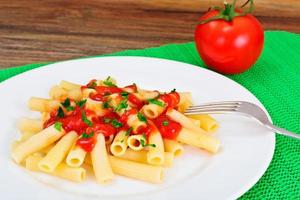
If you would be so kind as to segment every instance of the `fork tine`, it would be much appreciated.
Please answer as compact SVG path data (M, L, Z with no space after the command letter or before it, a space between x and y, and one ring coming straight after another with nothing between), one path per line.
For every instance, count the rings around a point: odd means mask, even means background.
M224 112L234 112L238 110L238 108L230 107L224 107L222 108L197 108L190 110L186 110L185 114L189 114L204 113L214 113L219 112L217 113Z
M198 105L192 106L193 107L197 107L212 106L238 106L242 104L242 102L238 101L223 101L225 102L220 102L206 103Z
M239 105L221 105L215 106L217 105L212 105L202 106L198 105L196 106L192 106L187 109L187 110L191 110L204 109L229 109L233 108L231 109L236 109L240 107Z

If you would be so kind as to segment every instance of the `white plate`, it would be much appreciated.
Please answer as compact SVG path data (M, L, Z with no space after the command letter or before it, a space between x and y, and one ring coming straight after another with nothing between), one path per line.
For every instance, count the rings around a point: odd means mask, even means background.
M220 128L216 135L221 139L222 147L219 153L215 155L210 155L200 150L192 148L186 148L185 154L176 160L173 167L165 170L165 178L163 183L156 185L142 182L117 176L111 184L103 186L97 184L92 180L88 180L81 184L77 184L39 173L28 172L11 161L9 154L9 145L18 135L16 124L19 117L26 116L37 116L36 113L29 112L26 106L30 96L47 97L49 88L64 79L83 84L94 78L104 78L109 75L116 78L121 85L130 84L134 82L138 84L143 88L164 90L168 91L175 88L179 91L191 91L196 104L197 103L226 100L243 100L255 103L263 107L261 103L248 91L238 84L225 77L211 71L188 64L168 60L140 57L106 57L102 58L91 58L67 61L53 64L18 75L0 84L1 110L0 117L1 121L0 132L0 194L5 199L79 199L103 197L101 199L195 199L234 199L240 196L248 190L256 183L266 170L272 158L275 145L274 133L268 131L253 121L239 116L215 116L220 123Z

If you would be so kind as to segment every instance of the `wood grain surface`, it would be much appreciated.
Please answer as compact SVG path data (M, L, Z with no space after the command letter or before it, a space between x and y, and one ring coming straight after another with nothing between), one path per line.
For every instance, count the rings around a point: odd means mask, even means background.
M183 43L193 40L193 32L198 18L209 6L222 4L221 0L97 0L40 0L0 0L0 68L4 68L31 63L65 60L78 57L96 55L130 49L137 49L161 45L169 43ZM300 0L256 0L256 7L255 14L262 23L266 30L283 30L300 33Z

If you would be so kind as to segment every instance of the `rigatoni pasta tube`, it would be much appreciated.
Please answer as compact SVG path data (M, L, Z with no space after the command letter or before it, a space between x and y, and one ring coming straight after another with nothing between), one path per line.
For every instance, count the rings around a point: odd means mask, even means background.
M30 110L42 112L47 112L49 113L55 109L57 109L59 105L59 101L55 100L41 98L35 97L31 97L28 102L28 106Z
M60 87L66 90L79 89L81 88L81 85L74 83L72 83L68 81L62 80L59 85Z
M192 96L190 92L181 92L179 93L180 97L180 102L178 104L178 111L182 113L183 113L187 110L186 109L193 105L192 100Z
M77 182L81 182L85 179L86 175L86 171L84 168L78 167L79 168L70 167L67 165L63 163L60 163L55 170L51 173L49 174L69 180ZM38 163L44 158L40 156L36 156L30 155L32 156L27 157L25 166L26 166L27 169L33 171L40 171L38 164Z
M140 100L144 100L153 99L159 96L159 92L157 91L153 91L143 90L139 89L138 91L139 92L135 94Z
M50 145L56 141L60 138L66 133L63 129L60 131L53 127L55 126L53 125L34 135L16 147L12 152L12 157L15 162L20 163L28 156L33 153L37 152L45 147Z
M109 159L114 173L124 176L136 179L153 183L161 183L163 179L163 168L160 166L156 166L139 163L131 161L125 160L111 156L109 156Z
M189 117L200 121L200 127L204 130L208 132L215 132L218 128L219 126L216 120L209 115L205 114L206 115L190 115Z
M49 92L49 95L51 99L60 100L64 100L67 96L67 91L64 89L56 85L52 87Z
M210 152L215 153L218 151L220 145L220 141L218 139L211 136L204 132L205 133L195 132L194 131L184 128L182 128L178 135L176 139L180 142L187 144L204 149Z
M75 131L71 131L61 138L55 145L39 163L39 167L41 171L48 172L48 173L53 172L56 168L63 160L66 156L72 146L78 137L77 133Z
M201 123L200 120L195 119L188 117L197 127L201 127Z
M158 105L154 104L150 104L152 103L143 106L141 109L141 112L147 117L151 119L153 119L157 117L163 113L166 108L163 101L161 100L157 100L162 103L163 106Z
M37 133L29 132L24 132L21 136L21 140L22 142L28 139Z
M163 140L161 136L161 135L157 129L155 129L155 130L151 132L148 139L148 143L152 145L150 147L149 145L149 150L147 155L147 159L148 163L155 165L162 165L164 162L164 147Z
M166 152L170 152L171 153L176 157L177 157L183 154L183 146L178 142L174 140L167 139L163 139L165 150Z
M18 128L22 133L27 132L35 133L40 132L43 128L43 123L42 121L38 119L23 118L19 121L18 126Z
M86 155L86 151L85 151L80 147L75 144L74 144L70 151L69 152L67 156L66 161L67 165L69 165L71 167L78 167L82 165L85 159Z
M178 122L179 123L185 128L198 132L199 131L201 131L200 127L198 127L187 117L183 114L174 109L170 109L172 110L168 110L166 114L168 117L174 121ZM203 133L203 130L202 131Z
M135 151L131 149L127 149L124 154L116 157L118 157L123 159L132 161L137 162L148 164L147 157L148 151L144 150L139 151ZM164 152L164 161L162 164L163 167L168 167L172 166L172 165L174 158L173 154L169 152Z
M110 147L110 150L113 155L118 156L119 156L125 153L126 150L128 145L127 146L127 141L128 137L125 130L122 130L118 132L113 141Z
M130 127L132 127L134 133L135 132L136 134L137 130L140 130L142 128L144 128L148 125L143 121L139 120L137 114L132 114L130 115L129 116L127 120L127 125Z
M142 135L132 135L128 137L127 141L128 147L132 149L132 150L139 151L143 149L143 147L140 141L142 140L146 140L145 139ZM145 142L146 144L146 141Z
M68 91L67 92L67 97L74 100L78 100L78 101L82 99L83 95L81 89L79 88L77 89L72 89Z
M96 178L97 182L102 184L112 180L114 176L111 166L109 162L105 144L105 139L103 135L102 134L98 134L97 137L97 141L91 153L91 156L93 168Z

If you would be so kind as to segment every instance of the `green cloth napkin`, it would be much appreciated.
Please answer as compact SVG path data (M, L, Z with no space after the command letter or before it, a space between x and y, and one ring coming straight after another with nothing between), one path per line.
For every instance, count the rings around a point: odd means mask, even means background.
M262 102L269 112L275 124L292 131L300 133L300 35L286 32L274 31L267 31L265 34L265 43L263 52L257 63L249 70L239 75L232 75L228 77L244 86L249 90ZM279 135L276 135L276 148L274 157L267 171L255 186L240 198L242 199L300 199L300 141ZM104 56L142 56L162 58L184 62L200 66L204 66L196 51L194 42L183 44L172 44L159 47L139 50L130 50L116 53ZM47 63L41 64L31 64L23 66L1 70L0 73L0 82L10 77L28 70L46 65Z

